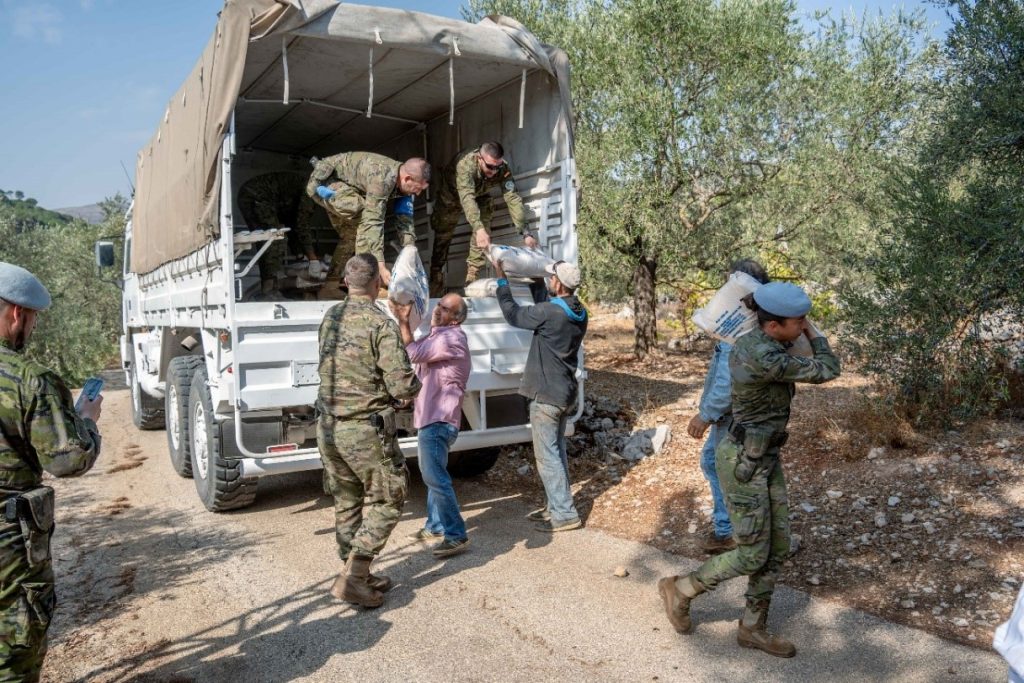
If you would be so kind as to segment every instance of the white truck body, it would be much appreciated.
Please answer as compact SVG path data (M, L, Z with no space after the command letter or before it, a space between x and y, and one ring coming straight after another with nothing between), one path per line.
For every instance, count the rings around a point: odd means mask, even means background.
M451 56L442 80L452 87L443 96L452 106L440 109L428 103L401 109L398 117L376 102L374 113L314 99L289 99L287 89L303 82L303 68L316 69L335 23L374 22L366 29L372 37L380 15L397 24L441 23L453 35L464 31L467 41L488 39L481 26L410 13L331 3L315 17L293 16L292 30L250 41L243 84L223 137L217 161L219 201L217 234L203 245L143 273L132 267L136 224L131 213L126 233L123 308L122 359L132 392L136 424L145 428L166 425L173 464L181 475L193 474L202 500L211 511L240 507L252 501L258 476L321 468L315 440L314 402L318 391L318 327L334 300L248 301L248 292L258 285L259 259L272 241L286 238L283 230L247 230L236 206L237 189L248 179L265 171L289 170L309 174L309 151L328 151L308 140L334 135L333 153L366 149L398 158L423 154L433 163L435 176L460 148L490 139L501 139L540 247L554 258L577 263L575 173L567 108L559 100L565 89L555 76L536 66L509 80L507 71L495 70L497 81L482 89L478 73L471 92L463 99ZM517 392L533 333L507 326L495 298L471 298L465 328L472 355L472 369L463 406L464 424L452 452L473 451L531 440L526 402ZM383 59L376 66L377 83L395 83L391 99L439 69L399 61L388 70ZM464 276L470 228L463 222L457 229L448 258L447 285L456 287ZM429 196L416 202L417 246L426 265L433 245ZM491 238L497 243L518 243L503 202L496 194ZM373 48L343 36L330 44L337 55L356 50L360 57ZM416 456L416 438L410 422L400 426L400 445L405 455ZM276 68L287 92L273 100L260 94L278 87L267 76ZM329 229L316 235L319 254L337 237ZM520 304L533 304L527 286L516 286L513 291ZM353 135L330 133L340 127L357 126ZM367 73L356 87L365 98ZM579 407L583 404L581 357ZM376 121L386 130L372 135ZM273 45L261 53L262 40ZM429 313L419 333L427 331Z

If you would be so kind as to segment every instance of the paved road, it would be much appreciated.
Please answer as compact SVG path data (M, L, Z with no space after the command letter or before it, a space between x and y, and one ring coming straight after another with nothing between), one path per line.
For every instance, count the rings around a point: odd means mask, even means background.
M200 506L191 481L177 478L167 461L164 432L136 432L127 417L128 395L120 391L108 394L103 422L104 454L95 471L80 479L58 482L59 523L55 547L61 604L53 629L46 681L359 681L726 681L1006 681L1005 665L991 652L967 648L784 588L778 592L772 623L799 645L798 657L784 661L736 647L734 636L744 588L738 580L695 603L696 633L679 637L665 620L655 586L658 577L691 569L695 563L589 529L549 537L534 532L523 516L529 509L518 497L498 497L480 484L459 484L473 544L471 552L442 562L405 537L423 523L423 484L414 483L414 495L378 566L397 581L383 608L365 612L335 601L326 592L337 571L332 510L315 472L263 480L256 506L238 513L211 515ZM630 570L626 579L612 575L619 564Z

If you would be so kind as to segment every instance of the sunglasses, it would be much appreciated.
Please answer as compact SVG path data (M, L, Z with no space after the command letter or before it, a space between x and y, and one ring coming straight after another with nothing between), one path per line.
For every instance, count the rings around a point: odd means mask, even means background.
M498 164L491 164L484 161L484 166L491 170L499 170L503 166L503 162L499 162Z

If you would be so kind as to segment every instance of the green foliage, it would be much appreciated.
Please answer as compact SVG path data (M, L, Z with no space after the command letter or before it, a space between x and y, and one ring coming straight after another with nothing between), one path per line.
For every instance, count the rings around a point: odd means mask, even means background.
M6 203L0 206L0 260L23 266L41 279L53 298L53 306L41 315L36 329L26 348L29 356L52 369L73 385L116 361L118 336L120 332L120 293L117 287L99 276L94 261L94 241L123 233L123 213L110 215L104 223L94 226L70 219L52 226L20 229L19 212ZM111 207L123 203L123 198L116 197L106 200ZM110 278L107 270L102 277Z
M0 190L0 210L17 233L36 228L44 228L70 224L74 219L70 216L39 207L36 199L30 197L26 199L23 192L16 190L8 191Z
M935 106L916 163L898 167L889 178L894 218L884 226L881 252L872 269L874 288L846 293L851 328L859 342L852 345L867 367L892 386L899 405L920 421L940 423L985 414L1010 404L1013 378L1011 347L998 343L998 330L1020 334L1024 320L1024 196L1024 112L1020 105L1024 84L1024 2L1014 0L1003 2L954 2L959 17L946 41L943 66L928 89Z
M594 295L609 301L633 294L638 336L653 342L652 330L642 330L644 309L654 309L653 286L642 287L646 278L696 304L708 279L717 287L727 264L740 257L757 257L782 263L795 279L831 286L836 279L858 277L885 211L883 170L904 157L922 104L917 84L935 52L923 39L920 17L899 15L857 24L821 16L817 32L807 33L796 20L794 3L779 0L751 3L740 0L470 0L471 16L497 12L517 18L546 41L566 49L572 65L577 137L576 156L583 191L579 217L581 251Z

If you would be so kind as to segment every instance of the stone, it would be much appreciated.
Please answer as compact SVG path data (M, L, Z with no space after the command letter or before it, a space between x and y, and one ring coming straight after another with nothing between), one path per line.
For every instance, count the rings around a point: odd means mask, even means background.
M835 490L826 490L826 496L832 500L836 500L843 497L843 492Z
M908 524L912 523L915 519L915 515L912 513L906 513L901 516L901 522L904 524Z
M660 453L664 446L671 441L671 428L667 425L659 425L655 430L652 440L653 453L656 454ZM665 418L659 418L659 421L663 421Z
M688 526L687 531L688 534L692 534L696 533L697 529L697 524L694 522L690 522Z
M817 507L806 502L802 502L800 505L801 509L808 514L814 513L817 509Z
M995 443L995 446L1001 450L1007 450L1010 446L1009 440L1003 439Z
M913 609L915 606L915 601L911 599L906 599L900 601L901 608L908 609Z
M880 528L884 528L888 523L886 515L881 512L877 512L874 518L874 522L876 526Z
M888 507L894 507L898 505L902 500L897 496L893 495L888 498L887 503Z
M935 525L931 522L926 522L922 525L924 529L928 534L933 534L937 531Z
M798 552L801 546L802 539L801 535L796 533L792 533L790 537L790 543L789 554L792 555Z
M950 456L949 455L949 460L954 463L959 463L962 459L960 455L958 454L954 454Z
M531 466L529 464L525 464L517 468L517 473L521 476L525 476L529 474L531 470Z
M613 420L607 417L600 419L600 427L602 431L609 431L614 428L615 424Z
M821 584L821 580L819 575L813 575L807 579L808 583L816 586Z
M952 620L953 625L962 628L969 626L968 620L961 618L956 618Z
M617 313L615 317L622 320L633 319L634 315L633 309L629 305L624 305L622 309Z
M615 577L624 578L629 576L629 571L623 566L617 566L613 573Z
M870 449L867 456L868 460L873 460L884 456L886 451L885 447L876 447Z

